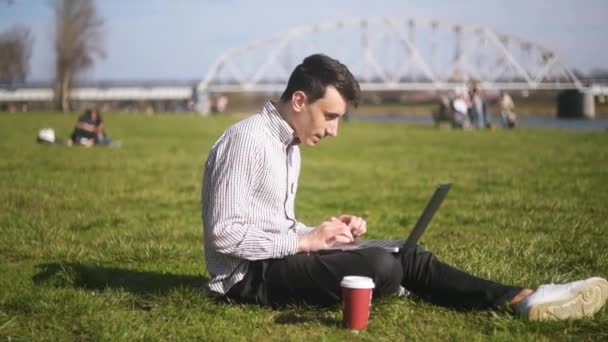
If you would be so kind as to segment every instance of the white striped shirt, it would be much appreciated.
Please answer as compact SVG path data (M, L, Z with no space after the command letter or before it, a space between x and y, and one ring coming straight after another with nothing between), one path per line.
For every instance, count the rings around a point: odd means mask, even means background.
M206 163L202 194L204 249L207 269L211 277L208 287L212 291L223 295L246 274L250 260L278 258L297 253L298 235L312 230L295 219L294 205L300 169L300 147L294 143L294 131L277 111L273 103L267 102L258 113L229 127L213 146Z

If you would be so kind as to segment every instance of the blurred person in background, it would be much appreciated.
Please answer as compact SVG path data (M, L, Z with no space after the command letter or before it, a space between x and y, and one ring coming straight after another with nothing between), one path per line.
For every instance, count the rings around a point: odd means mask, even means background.
M98 111L94 109L87 109L78 119L77 121L70 139L71 144L80 145L88 147L96 145L108 145L111 143L111 139L107 136L102 118Z
M472 123L475 127L480 128L494 128L494 126L491 122L489 116L487 103L481 91L480 86L478 81L473 81L470 85L469 92L469 96L471 100L471 104L469 112L469 116Z
M510 95L505 91L501 91L499 102L501 116L504 128L513 128L517 126L517 115L514 111L515 106L513 101Z
M470 110L471 106L471 100L467 91L460 89L456 91L456 96L451 100L452 118L452 127L457 128L467 129L471 129L472 127L469 115Z
M442 121L453 122L453 109L452 111L450 96L445 94L438 95L437 101L438 105L437 109L432 112L432 118L434 123L437 128Z

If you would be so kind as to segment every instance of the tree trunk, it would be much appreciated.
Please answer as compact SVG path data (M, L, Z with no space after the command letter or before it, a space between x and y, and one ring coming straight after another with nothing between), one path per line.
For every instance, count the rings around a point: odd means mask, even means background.
M58 74L59 76L55 83L54 89L55 91L54 98L55 96L55 109L63 111L64 113L70 110L69 96L71 85L71 75L69 75L69 70L64 70Z
M69 111L70 109L69 96L71 85L70 79L69 72L66 71L62 78L61 87L61 110L65 113Z
M60 110L61 108L62 89L61 84L61 79L57 78L56 78L53 90L54 90L54 95L53 104L54 110Z

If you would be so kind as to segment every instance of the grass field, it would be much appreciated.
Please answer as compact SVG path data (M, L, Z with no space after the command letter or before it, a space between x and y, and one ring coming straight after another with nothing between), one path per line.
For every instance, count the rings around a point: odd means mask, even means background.
M288 307L275 310L251 306L230 305L205 297L199 288L207 276L202 251L202 233L199 202L203 162L214 140L235 119L169 115L148 116L109 114L104 117L112 137L125 141L123 148L82 148L35 144L37 129L53 126L60 137L68 137L76 114L0 114L0 340L315 340L499 340L608 340L608 309L591 319L573 322L528 322L506 313L457 312L412 299L390 298L374 304L369 329L357 335L340 328L341 308ZM445 261L472 273L506 283L533 287L546 282L561 282L594 275L608 277L608 134L532 129L467 132L417 125L351 122L341 129L339 138L324 141L315 149L302 149L303 163L296 209L300 220L312 226L337 213L361 214L368 220L369 238L402 237L412 225L437 183L450 180L454 186L421 242Z

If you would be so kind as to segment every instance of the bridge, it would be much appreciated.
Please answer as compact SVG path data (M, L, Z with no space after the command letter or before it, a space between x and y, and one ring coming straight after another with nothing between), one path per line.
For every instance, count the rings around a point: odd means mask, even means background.
M572 71L563 64L556 53L538 44L510 35L498 33L487 27L455 23L425 18L387 17L372 17L368 18L352 18L299 27L227 51L217 59L197 88L199 93L214 92L224 93L237 92L281 92L292 70L304 57L314 53L324 53L337 59L346 64L360 82L363 91L449 90L460 88L469 80L479 80L485 89L526 90L549 90L574 89L585 90L584 86Z
M594 104L593 96L608 96L608 84L583 84L569 68L565 66L555 52L538 44L515 36L499 33L487 27L456 23L424 18L390 17L368 17L343 19L299 27L261 39L255 40L244 46L228 50L215 61L201 81L195 85L150 85L83 87L73 89L70 95L71 100L83 103L118 101L170 103L180 106L198 99L198 107L202 112L209 94L243 92L282 92L292 70L304 57L314 53L324 53L338 59L349 67L358 80L363 91L450 91L462 88L469 80L478 80L483 88L490 90L520 90L524 91L576 89L585 94L586 103ZM18 88L14 89L0 89L0 103L51 103L54 91L49 88Z

